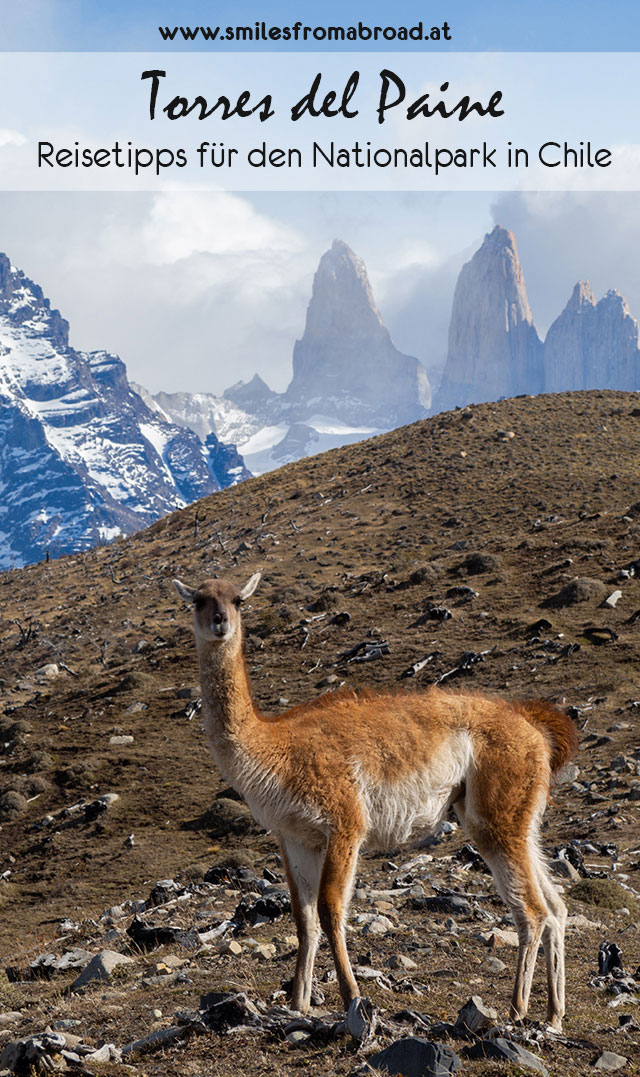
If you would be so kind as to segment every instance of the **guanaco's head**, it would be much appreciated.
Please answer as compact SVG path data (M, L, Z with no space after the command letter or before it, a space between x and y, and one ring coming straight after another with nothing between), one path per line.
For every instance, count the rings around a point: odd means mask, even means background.
M191 588L178 579L173 580L174 586L183 599L193 608L194 622L194 630L196 637L208 642L223 643L230 641L240 632L240 608L243 602L253 594L261 578L260 572L254 574L240 591L232 582L216 578L204 581L198 588Z

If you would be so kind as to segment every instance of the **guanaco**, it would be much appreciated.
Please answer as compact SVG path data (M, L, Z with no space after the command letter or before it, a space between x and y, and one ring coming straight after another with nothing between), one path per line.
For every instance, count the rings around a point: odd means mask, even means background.
M560 708L542 701L509 702L476 694L455 694L432 688L422 693L338 691L271 717L261 714L253 702L244 656L240 607L255 591L261 576L256 572L241 589L223 579L209 579L194 589L175 579L177 592L192 606L206 737L219 771L246 801L257 822L278 836L299 941L291 1007L306 1013L310 1003L314 962L321 926L328 939L345 1008L359 993L346 948L345 923L359 851L363 845L392 849L414 837L436 830L451 808L489 866L499 893L513 914L519 942L510 1016L520 1020L526 1015L538 947L542 941L546 958L549 1026L560 1031L564 1008L564 932L567 908L551 879L539 848L539 830L552 779L578 745L574 723Z

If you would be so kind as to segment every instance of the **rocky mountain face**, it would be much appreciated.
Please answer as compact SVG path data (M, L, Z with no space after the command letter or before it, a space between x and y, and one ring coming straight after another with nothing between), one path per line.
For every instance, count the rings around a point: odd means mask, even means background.
M535 394L543 391L543 347L535 327L527 296L524 278L513 233L497 225L470 261L462 269L455 289L449 333L448 358L433 410L439 411L470 402L482 402L525 393Z
M0 481L3 495L0 504L0 569L40 560L47 551L53 556L77 551L142 528L162 515L247 476L242 461L231 451L225 459L220 446L205 446L192 431L176 425L148 407L128 382L125 363L104 351L83 353L69 346L68 324L35 284L0 254Z
M271 390L264 380L256 373L249 382L239 381L225 391L223 395L223 400L234 405L238 408L262 421L269 421L280 416L282 409L281 395Z
M336 240L320 261L314 281L303 334L293 349L293 377L285 392L275 393L257 373L248 383L239 381L218 398L212 394L160 393L153 397L136 385L146 402L167 420L195 431L203 441L210 435L237 444L251 472L258 474L310 455L366 438L424 417L431 405L431 392L424 366L416 359L402 354L394 345L378 311L364 264L344 242ZM564 311L552 325L544 343L537 332L513 233L497 225L460 273L453 300L447 362L432 408L433 413L464 405L520 395L602 388L640 391L640 330L622 295L611 290L597 303L588 284L578 283Z
M382 429L396 427L423 417L431 405L431 392L425 369L417 359L402 354L395 347L377 309L364 264L344 242L336 240L322 258L315 276L303 337L295 344L293 356L293 378L286 391L286 400L297 420L302 421L317 413L335 416L345 422L370 422Z
M618 291L610 290L597 303L588 282L578 282L567 305L550 328L544 345L545 389L550 392L585 389L612 388L627 390L640 390L640 327L633 317L623 296Z
M623 296L611 290L597 303L588 283L578 282L563 313L553 323L543 344L539 339L528 302L524 278L513 234L497 225L461 272L455 292L450 325L448 355L442 381L434 401L434 411L521 394L589 389L640 390L640 328L633 317Z
M153 395L143 386L137 383L131 383L134 389L151 409L163 416L166 420L179 426L193 430L204 444L209 434L214 433L223 441L244 442L259 430L263 422L254 414L250 414L240 403L237 407L230 398L217 396L211 393L192 393L184 392L170 393L160 392Z
M145 399L172 421L195 430L202 437L211 432L236 443L252 473L260 473L306 456L350 443L424 417L431 405L431 392L425 368L418 360L396 349L378 311L363 261L343 242L337 239L322 257L315 277L303 336L294 346L292 380L284 393L275 393L257 373L248 383L240 381L226 390L222 398L207 394L146 394Z

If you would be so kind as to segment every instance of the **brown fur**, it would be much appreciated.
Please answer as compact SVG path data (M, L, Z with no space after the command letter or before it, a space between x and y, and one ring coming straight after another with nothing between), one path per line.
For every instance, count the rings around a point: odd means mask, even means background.
M542 731L550 742L550 760L551 770L554 775L564 766L575 753L578 747L578 733L574 723L565 710L552 703L543 700L529 699L521 702L515 706L520 706L527 720Z
M359 994L346 949L344 926L359 849L370 837L394 843L420 826L435 826L451 806L491 868L498 889L513 914L519 937L518 967L511 1011L517 1018L525 1015L539 941L546 947L550 1022L559 1029L563 1011L563 934L566 911L537 851L537 835L552 776L575 748L576 732L564 712L543 701L510 702L476 694L451 694L434 687L423 693L341 691L329 694L268 719L253 704L242 648L241 602L252 593L260 577L254 575L242 592L226 581L210 580L195 591L178 582L179 592L193 605L206 734L218 768L245 798L259 822L276 833L280 841L299 940L292 1006L307 1009L319 927L327 934L345 1007Z

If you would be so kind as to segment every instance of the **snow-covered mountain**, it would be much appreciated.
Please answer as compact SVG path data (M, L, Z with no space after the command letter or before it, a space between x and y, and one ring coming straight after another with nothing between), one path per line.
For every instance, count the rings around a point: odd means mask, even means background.
M208 431L236 443L251 473L258 474L298 459L366 438L426 416L432 398L425 369L417 359L397 351L378 311L364 264L345 243L337 239L320 260L308 309L304 334L294 345L292 379L285 393L274 393L257 373L248 383L239 382L226 390L222 398L207 393L160 393L152 397L141 387L136 387L145 400L173 422L191 428L203 438Z
M235 449L212 439L205 445L195 434L148 407L128 383L124 362L104 351L84 353L69 347L68 324L50 304L40 289L0 253L0 565L0 569L40 560L47 552L52 556L77 551L145 526L174 509L249 475Z

